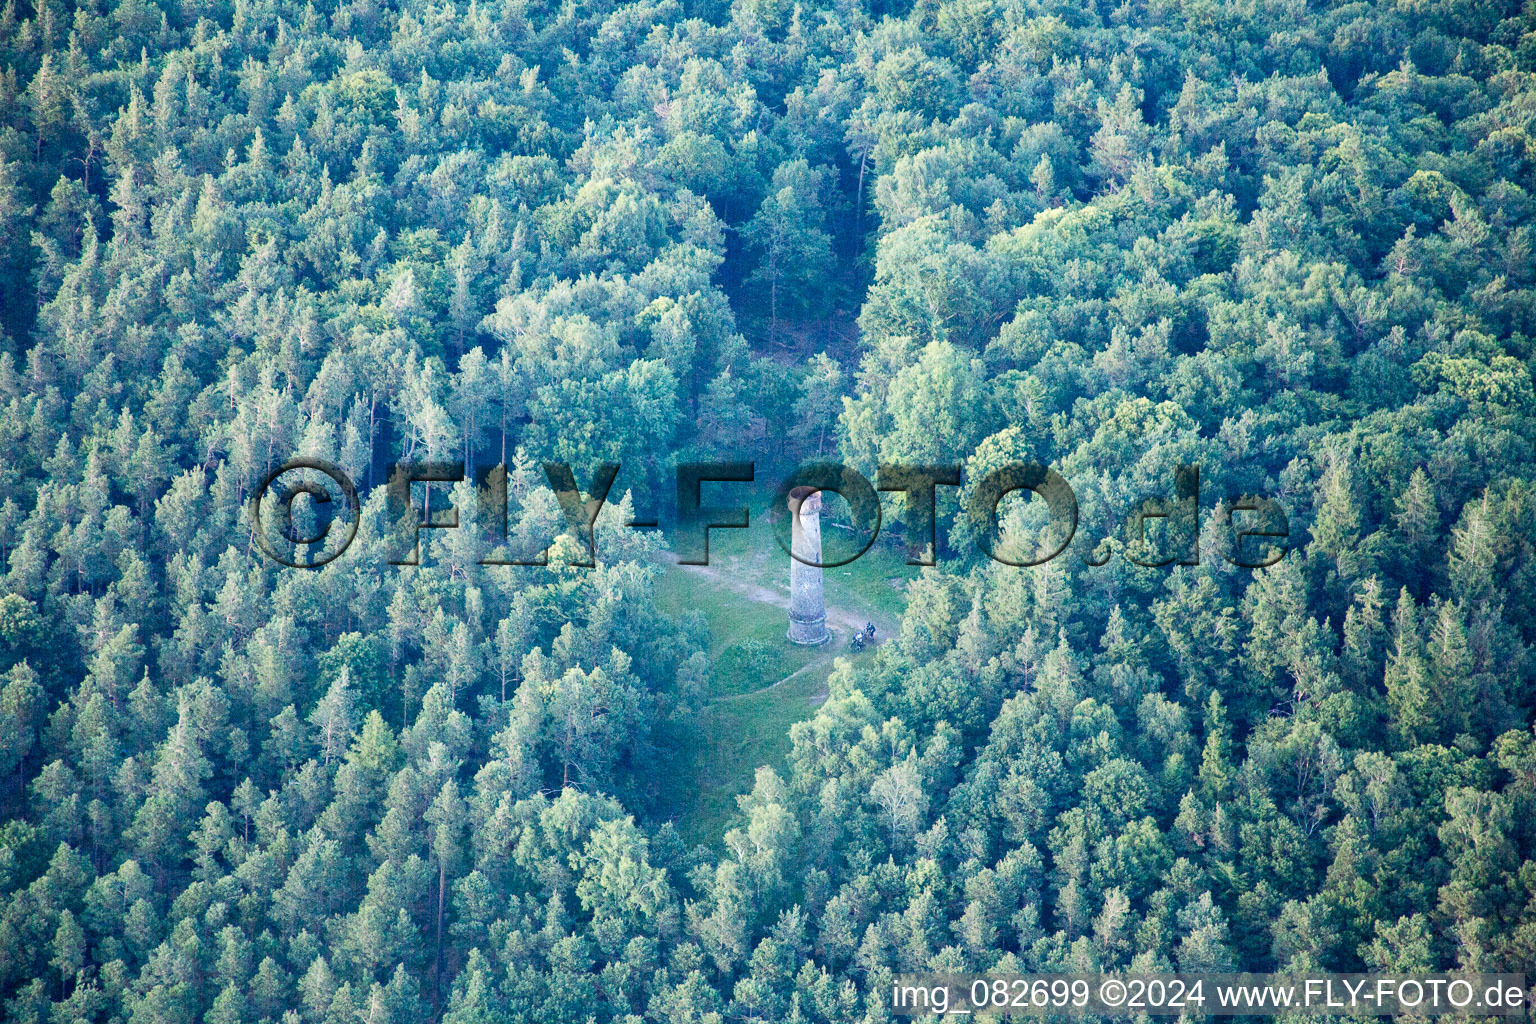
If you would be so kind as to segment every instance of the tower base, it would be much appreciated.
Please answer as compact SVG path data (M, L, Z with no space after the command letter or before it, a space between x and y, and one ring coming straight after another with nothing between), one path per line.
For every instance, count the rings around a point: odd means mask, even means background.
M831 639L831 634L825 626L825 619L806 622L792 620L786 635L790 642L802 646L818 646L828 643Z

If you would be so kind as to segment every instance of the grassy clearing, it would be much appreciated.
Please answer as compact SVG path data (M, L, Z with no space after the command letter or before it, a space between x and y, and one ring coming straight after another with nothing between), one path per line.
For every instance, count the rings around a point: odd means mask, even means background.
M710 655L715 671L715 688L710 697L716 698L757 691L823 657L823 651L794 646L786 642L787 616L781 609L754 601L712 579L671 566L665 570L655 589L658 608L673 616L693 608L702 612L710 629Z
M697 734L690 738L691 753L685 770L673 781L664 803L675 818L682 838L689 844L718 844L730 819L737 813L736 796L750 791L757 768L764 765L780 768L790 747L789 728L813 713L812 698L822 690L833 663L830 657L809 666L774 688L718 701L703 712Z
M750 595L755 590L788 595L788 558L775 541L764 507L753 508L750 529L710 531L710 575L667 565L654 590L659 609L674 615L694 608L703 613L710 630L710 655L715 670L711 704L701 715L696 732L674 738L681 753L679 770L662 784L662 807L688 843L718 843L736 809L736 796L750 790L756 770L763 765L779 767L789 748L789 727L811 715L836 657L847 655L847 630L834 626L833 642L819 648L799 648L786 641L787 617L785 609ZM886 632L894 627L905 604L905 583L920 571L904 564L905 555L878 545L851 564L823 572L827 604L875 621Z
M905 564L906 554L888 542L891 531L887 523L887 529L869 550L849 564L823 570L827 605L855 609L870 609L889 619L898 619L905 606L905 584L919 575L921 569ZM753 505L748 529L710 530L710 566L729 572L736 581L773 588L788 593L789 558L775 538L766 503ZM834 551L846 552L846 532L830 526L824 527L824 556L832 558ZM670 565L665 572L668 585L686 589L688 574Z
M870 608L888 620L898 620L906 604L906 584L919 576L920 567L905 565L905 554L878 544L863 556L849 565L824 570L824 589L828 605L855 608Z

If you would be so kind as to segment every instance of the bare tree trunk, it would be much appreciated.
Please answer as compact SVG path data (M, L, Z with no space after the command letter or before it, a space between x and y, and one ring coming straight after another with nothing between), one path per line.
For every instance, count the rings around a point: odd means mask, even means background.
M862 195L868 155L868 147L861 154L856 204L855 245L857 245L862 233Z
M369 417L369 461L367 477L370 492L374 485L374 472L376 433L375 413L376 409L377 395L375 391L370 394Z
M770 334L769 341L771 346L776 343L777 317L777 296L779 275L775 266L770 292Z
M438 1013L441 1003L441 984L443 943L442 939L444 918L446 878L446 865L439 856L439 887L436 922L436 951L434 967L434 1017Z

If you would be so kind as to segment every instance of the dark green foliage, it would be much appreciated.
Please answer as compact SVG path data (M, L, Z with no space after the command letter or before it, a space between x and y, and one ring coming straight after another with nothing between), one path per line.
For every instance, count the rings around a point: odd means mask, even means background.
M1517 3L1088 6L1038 0L845 3L349 3L49 0L0 8L0 996L7 1021L332 1023L874 1021L891 971L945 969L1521 970L1536 960L1536 388L1536 31ZM709 637L701 616L655 609L660 542L624 524L663 514L676 461L755 458L761 482L801 461L836 454L872 474L880 462L965 462L968 484L1009 461L1048 461L1076 488L1080 534L1051 565L1026 571L977 558L950 494L940 505L941 565L911 584L897 635L838 668L712 844L689 851L667 819L719 676L772 684L759 637ZM252 547L246 501L262 476L295 453L332 461L359 482L364 522L348 554L317 573L277 568ZM431 491L461 513L458 531L424 531L421 566L388 566L382 467L395 458L509 466L507 549L494 552L470 483ZM572 568L572 540L555 541L547 569L478 564L549 547L565 522L539 462L624 466L596 528L597 568ZM1191 539L1128 529L1128 512L1172 487L1176 464L1201 466L1200 566L1145 568L1149 548ZM1291 554L1267 571L1233 569L1223 512L1241 495L1275 496L1289 515ZM1010 551L1038 543L1040 502L1003 506Z

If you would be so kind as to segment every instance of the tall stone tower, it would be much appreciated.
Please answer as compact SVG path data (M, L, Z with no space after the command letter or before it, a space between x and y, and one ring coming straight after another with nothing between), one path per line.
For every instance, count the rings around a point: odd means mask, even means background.
M822 568L804 562L820 563L821 559L821 537L819 519L822 494L807 487L796 487L789 493L788 506L793 518L792 549L797 557L790 558L790 594L788 639L795 644L812 646L826 643L831 638L826 626Z

